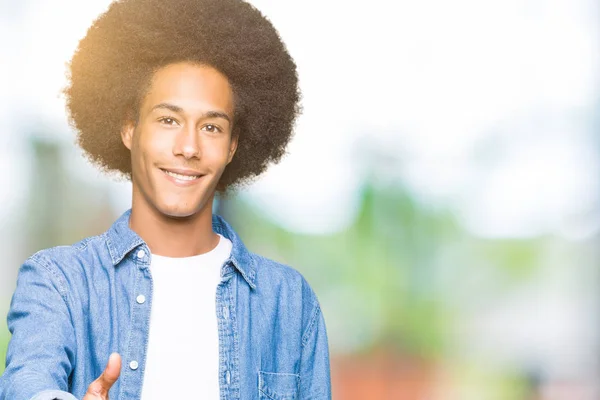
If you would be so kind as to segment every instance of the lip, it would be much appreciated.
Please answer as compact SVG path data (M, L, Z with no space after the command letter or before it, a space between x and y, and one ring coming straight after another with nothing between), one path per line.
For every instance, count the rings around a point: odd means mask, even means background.
M160 168L161 171L166 178L174 184L181 187L186 187L194 185L198 183L205 175L197 171L193 170L186 169L168 168ZM169 172L181 175L188 176L198 176L198 178L191 180L185 180L179 179L168 174L165 172Z
M181 175L190 176L201 176L204 175L200 172L195 170L189 169L169 168L159 168L162 170Z

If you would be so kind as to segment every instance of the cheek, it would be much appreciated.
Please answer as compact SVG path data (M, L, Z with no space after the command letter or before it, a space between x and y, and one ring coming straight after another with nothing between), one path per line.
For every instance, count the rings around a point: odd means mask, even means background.
M170 150L172 146L168 135L162 135L157 132L150 130L141 132L138 136L136 150L140 154L138 158L143 159L145 163L155 161L160 158L164 158L164 154Z
M229 152L229 146L217 146L219 147L212 148L209 152L205 152L205 156L207 159L210 158L212 164L216 166L220 166L220 169L224 169L227 164Z

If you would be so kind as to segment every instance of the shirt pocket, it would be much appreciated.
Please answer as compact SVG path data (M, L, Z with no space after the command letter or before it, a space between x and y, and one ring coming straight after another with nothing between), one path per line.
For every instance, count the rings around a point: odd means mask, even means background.
M286 373L276 373L259 371L259 384L258 382L259 396L259 400L297 400L299 397L299 392L300 376L296 374Z

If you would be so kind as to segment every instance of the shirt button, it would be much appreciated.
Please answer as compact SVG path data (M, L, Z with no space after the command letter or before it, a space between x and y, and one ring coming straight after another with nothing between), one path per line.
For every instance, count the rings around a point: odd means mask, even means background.
M143 250L139 250L137 253L137 258L139 259L143 259L145 256L145 251Z
M228 371L227 370L225 375L226 381L227 382L225 383L230 384L231 376L230 372Z
M143 304L145 301L146 300L144 295L138 295L136 299L137 303L139 304Z
M137 361L134 360L129 363L129 367L133 370L137 370L138 366L139 366Z

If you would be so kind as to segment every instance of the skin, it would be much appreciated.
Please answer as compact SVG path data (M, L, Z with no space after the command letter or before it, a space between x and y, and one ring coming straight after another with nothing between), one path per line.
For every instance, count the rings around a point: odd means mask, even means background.
M109 400L109 391L112 386L117 380L120 374L121 364L121 356L117 353L113 353L109 358L107 366L99 378L90 384L84 397L83 400Z
M226 77L212 67L187 63L175 63L162 68L154 74L149 90L142 101L138 121L124 124L121 134L124 145L131 151L133 196L130 226L147 244L153 254L171 257L187 257L205 253L215 248L219 239L212 227L212 206L218 182L225 168L231 161L237 148L237 137L231 137L234 105L232 89ZM108 400L108 392L119 376L122 358L116 353L110 357L105 370L100 377L91 384L83 400ZM199 177L192 180L170 176L165 170L192 177Z
M149 91L141 104L139 118L136 125L128 123L122 132L122 140L126 147L131 150L132 164L133 197L130 226L148 245L153 254L171 257L187 257L208 252L218 244L218 236L212 231L212 204L218 182L227 164L231 161L237 147L237 139L231 136L234 106L232 90L226 77L212 67L183 63L168 65L155 73ZM192 182L180 181L165 174L164 169L189 175L203 175L199 180Z

